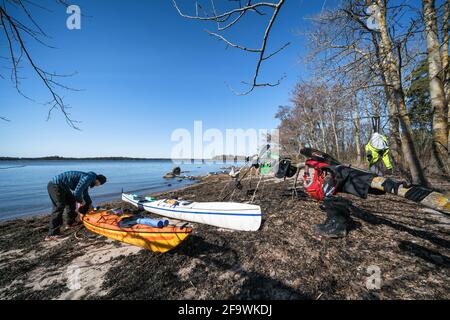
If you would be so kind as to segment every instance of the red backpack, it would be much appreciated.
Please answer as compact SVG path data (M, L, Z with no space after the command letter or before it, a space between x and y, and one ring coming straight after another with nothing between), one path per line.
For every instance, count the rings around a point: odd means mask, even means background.
M326 196L330 196L336 194L335 182L334 178L329 169L330 164L310 159L305 162L304 174L303 178L304 180L304 186L306 191L310 197L321 202ZM314 168L314 175L311 179L309 172L309 168Z

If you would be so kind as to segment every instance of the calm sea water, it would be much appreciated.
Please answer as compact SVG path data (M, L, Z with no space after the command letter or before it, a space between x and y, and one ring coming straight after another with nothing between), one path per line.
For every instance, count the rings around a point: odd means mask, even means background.
M49 213L51 209L51 204L47 191L47 183L56 175L68 170L91 171L107 176L108 182L101 186L89 190L94 206L105 201L120 200L121 191L143 194L173 189L185 186L196 182L186 179L180 182L175 179L166 180L161 177L166 173L170 171L177 165L169 160L140 160L132 161L126 160L122 161L118 160L69 161L0 161L0 220L8 220L21 217L45 213ZM220 171L224 166L230 166L230 163L208 162L202 163L189 163L180 165L182 171L187 171L181 175L202 175L212 172Z

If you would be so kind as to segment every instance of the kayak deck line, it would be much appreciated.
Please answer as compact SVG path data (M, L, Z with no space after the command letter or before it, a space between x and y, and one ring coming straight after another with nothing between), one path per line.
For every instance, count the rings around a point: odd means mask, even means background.
M261 227L262 214L260 206L248 204L225 202L190 202L183 208L180 200L168 199L161 199L152 201L135 195L122 193L122 200L135 206L142 210L148 211L154 214L160 215L180 220L209 225L221 228L242 231L256 231ZM232 209L235 211L225 211L224 209ZM245 208L248 212L243 212ZM252 208L252 212L247 210ZM173 201L171 204L169 200Z
M132 227L120 227L121 216L114 214L108 213L108 210L95 210L85 214L80 214L80 219L87 230L89 230L97 234L116 240L133 245L141 247L154 252L166 252L176 247L186 239L192 232L192 228L188 228L173 226L158 228L138 224Z
M138 233L134 232L130 232L123 230L115 230L102 227L100 227L90 224L88 224L87 228L102 235L107 236L118 236L120 235L124 237L124 238L128 236L132 236L134 237L145 232L140 232ZM161 232L159 233L149 233L151 234L155 234L154 236L150 236L145 240L153 241L164 240L168 241L173 240L176 233L171 233ZM186 233L179 233L182 234L188 234Z
M195 211L177 210L169 208L161 207L156 207L145 204L143 203L152 203L148 201L138 201L131 199L123 193L123 197L137 205L140 206L156 210L159 210L173 212L178 213L195 214L216 215L237 216L262 216L262 214L261 213L257 214L258 213L253 214L247 213L235 213L229 212L231 213L217 212L207 212ZM245 210L254 210L252 209L242 209ZM225 210L220 210L223 211L227 211Z
M155 201L141 200L137 200L131 199L126 195L128 194L123 194L123 196L127 198L129 200L135 203L140 203L138 204L146 203L150 203L159 201L163 200L167 200L166 199L154 200ZM255 208L245 208L239 210L246 211L252 211L256 210L256 208L258 206L252 205L256 207ZM234 209L219 209L217 210L224 211L234 211ZM208 209L204 209L198 208L195 210L210 210ZM200 202L190 202L193 203L202 203ZM212 202L215 203L222 203L220 202ZM180 201L180 202L182 201L178 200L176 201ZM183 204L181 207L182 208ZM177 207L179 207L178 205Z
M96 225L83 218L82 222L89 224L89 225L98 229L102 229L115 232L123 232L137 234L180 234L187 233L189 232L181 231L166 231L163 229L168 227L160 228L160 232L156 230L154 231L146 231L134 230L130 228L126 228L116 229ZM175 229L175 227L170 227L170 229ZM159 228L153 228L155 229L159 229Z

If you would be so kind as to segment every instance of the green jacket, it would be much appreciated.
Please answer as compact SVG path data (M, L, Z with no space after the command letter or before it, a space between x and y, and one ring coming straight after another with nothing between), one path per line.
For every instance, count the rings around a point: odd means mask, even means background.
M263 175L268 175L272 172L273 168L275 165L279 160L279 155L270 151L269 151L265 153L267 154L266 155L268 159L268 160L261 164L260 169L260 173Z
M370 143L370 142L365 146L366 158L366 159L369 163L369 167L370 167L378 162L381 158L387 170L392 169L392 164L389 155L389 148L383 149L384 150L379 150L373 147ZM383 136L383 141L384 139L387 145L387 138Z

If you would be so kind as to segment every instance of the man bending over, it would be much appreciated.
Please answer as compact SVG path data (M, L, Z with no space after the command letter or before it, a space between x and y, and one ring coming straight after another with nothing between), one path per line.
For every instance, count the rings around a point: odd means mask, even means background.
M67 217L66 224L68 228L75 226L77 214L76 211L78 209L80 213L86 213L91 207L92 201L88 192L89 187L91 188L102 185L106 182L106 177L92 172L87 173L79 171L68 171L55 176L48 184L48 192L53 205L49 230L49 234L45 239L46 241L59 239L60 235L60 229L63 223L63 214L66 209Z

